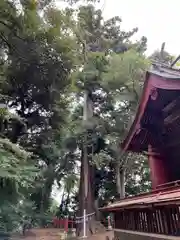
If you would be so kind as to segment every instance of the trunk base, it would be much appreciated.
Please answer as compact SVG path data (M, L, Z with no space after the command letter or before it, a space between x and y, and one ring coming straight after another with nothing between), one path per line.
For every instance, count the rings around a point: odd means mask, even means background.
M86 229L86 236L88 237L94 235L94 234L103 233L107 230L106 229L102 223L101 225L101 222L94 220L93 220L88 223L90 224L87 224ZM84 233L83 230L84 229L81 229L78 237L82 237Z

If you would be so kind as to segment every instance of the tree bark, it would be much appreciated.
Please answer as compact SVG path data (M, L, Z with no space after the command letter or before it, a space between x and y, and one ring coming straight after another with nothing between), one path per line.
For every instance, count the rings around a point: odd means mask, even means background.
M116 187L117 195L120 199L121 195L121 187L120 174L120 170L119 163L116 163L116 172L115 170L116 174Z
M94 201L93 191L92 184L93 183L92 180L93 176L91 175L93 174L92 170L92 166L90 166L89 161L86 162L88 170L85 176L84 172L86 167L83 160L84 156L84 151L82 151L81 171L80 181L79 196L79 202L78 217L82 217L84 212L84 209L86 209L86 214L91 214L95 212ZM91 221L88 221L86 226L87 232L87 236L92 235L94 232L92 225L92 221L96 220L95 219L93 215ZM77 234L78 236L82 236L83 234L83 222L77 224ZM86 176L87 180L87 197L86 195L86 191L85 185L86 183L85 178Z
M94 204L95 208L96 220L99 221L100 221L100 217L99 206L99 202L98 197L96 200L95 198Z
M78 216L82 219L84 212L84 210L86 210L86 214L92 214L95 212L94 203L94 197L92 184L94 179L93 168L90 163L90 156L88 151L89 147L87 145L87 130L84 136L83 148L81 158L81 173L80 178L79 199L79 205ZM89 119L93 117L93 104L92 100L89 95L89 91L85 90L84 95L84 103L83 116L83 120L86 128L88 127L87 124ZM93 227L94 215L92 215L91 220L86 222L86 235L88 236L93 234L94 232ZM77 232L78 236L82 236L83 234L83 222L77 224Z
M120 178L121 190L120 199L126 198L125 197L125 171L122 167L122 169L120 169Z
M79 199L79 207L78 216L82 219L84 212L85 209L86 211L86 215L88 214L92 214L91 217L87 217L86 226L86 236L89 236L97 232L101 226L97 223L95 213L95 193L93 184L94 180L94 168L92 164L93 144L93 141L92 143L92 147L88 146L87 136L88 130L92 130L92 124L88 124L92 122L91 121L91 120L93 116L93 104L91 96L91 92L85 90L84 95L84 101L83 118L84 122L83 123L86 128L86 132L84 136L83 148L81 158L81 174L80 178ZM77 235L82 237L83 233L83 222L77 224Z
M116 188L117 194L120 199L123 199L125 196L125 184L124 179L125 181L124 176L124 169L119 166L119 163L116 163Z

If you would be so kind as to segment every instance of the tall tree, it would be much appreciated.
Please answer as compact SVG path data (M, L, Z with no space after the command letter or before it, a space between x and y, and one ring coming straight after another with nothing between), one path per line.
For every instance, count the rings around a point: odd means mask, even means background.
M143 44L140 43L134 44L130 41L130 37L138 30L136 28L129 32L124 32L120 30L121 20L119 17L115 17L107 21L103 21L102 12L96 9L91 5L86 6L81 6L78 11L78 22L74 25L75 33L81 46L80 50L82 54L82 58L80 58L82 64L81 68L82 70L74 74L74 79L79 90L79 97L81 97L82 90L90 94L93 104L94 109L93 112L94 116L90 120L88 126L86 126L84 134L87 134L88 127L94 130L92 132L96 137L96 142L98 134L105 137L107 130L104 125L110 128L106 122L109 120L107 116L112 113L115 108L114 104L118 103L120 106L123 101L117 100L117 96L112 92L114 91L125 94L123 96L130 94L130 97L134 99L130 101L128 100L124 101L127 105L127 118L129 117L128 110L133 103L137 101L137 90L134 85L139 86L132 81L137 81L138 76L142 74L144 65L142 53L145 46L145 39L142 40ZM115 73L111 63L115 58L118 59L117 63L122 65L122 73L118 70L119 77L123 80L119 84L117 77L114 83L112 77ZM94 203L92 192L96 193L95 186L89 186L89 200L87 201L91 203L87 213L93 213L95 208L92 202ZM91 173L91 182L94 178L94 171L98 171L93 163L92 154L88 160L89 169L86 173ZM85 189L83 174L81 174L80 187L81 199L84 197L85 192L81 190L81 189ZM129 52L124 58L123 53L131 48L135 48L134 53ZM95 228L90 224L87 226L88 232L94 232ZM79 210L82 217L84 206L81 201ZM113 86L109 89L109 85L112 78ZM81 168L84 168L83 156ZM128 63L129 65L124 70L123 68ZM112 52L116 53L118 56L112 55ZM123 111L121 106L121 117ZM90 146L94 147L92 141ZM140 46L142 46L141 52L140 50ZM140 61L143 63L141 67ZM107 67L109 63L111 67ZM80 227L82 231L82 226L80 226Z
M109 65L106 72L103 77L103 81L104 91L108 96L106 99L108 106L111 106L111 108L107 108L101 109L101 117L104 122L105 129L105 137L108 141L107 151L106 149L107 154L110 154L111 164L113 163L113 167L115 172L115 176L117 189L117 196L121 198L125 197L125 178L127 165L132 165L129 158L120 149L120 143L124 138L129 127L129 122L132 122L133 117L135 112L141 91L141 88L143 84L143 78L145 71L148 66L148 62L142 54L140 54L134 50L130 50L122 54L113 54L109 59ZM102 157L107 157L102 155ZM134 160L132 158L132 163Z
M23 121L13 118L10 119L13 125L12 131L6 131L6 135L13 143L22 145L28 151L32 152L31 161L40 169L43 165L42 175L39 186L32 190L31 198L35 203L37 210L43 212L48 208L52 187L55 179L59 180L68 169L66 162L69 153L64 150L58 151L62 146L62 140L60 140L64 134L63 130L68 112L67 88L70 82L68 77L75 66L74 61L76 54L76 41L64 31L65 19L68 24L68 17L64 11L59 11L53 19L52 14L57 12L51 8L46 8L46 12L42 18L39 14L39 5L40 1L21 1L20 8L16 8L15 2L11 2L4 0L0 3L2 7L0 11L2 11L0 25L1 55L1 89L2 101L7 103L9 109L17 114ZM74 51L70 51L73 47ZM71 165L69 160L69 167ZM69 170L73 168L73 166Z
M64 10L55 9L50 1L36 0L20 1L20 5L15 5L16 1L1 0L0 5L0 92L0 102L7 104L9 111L16 113L3 112L0 118L0 132L4 148L4 141L8 140L8 146L23 146L27 152L31 152L31 156L25 161L20 162L13 152L13 158L20 177L13 173L12 179L17 179L18 186L25 181L27 187L32 182L23 175L22 169L30 169L32 164L36 166L41 174L36 177L28 192L23 187L23 196L35 203L35 211L45 213L51 203L51 194L54 181L61 187L62 179L71 180L71 174L80 158L83 159L85 155L82 136L87 136L86 140L87 162L90 182L87 209L88 213L94 212L101 201L105 203L116 195L116 190L112 184L119 181L118 175L123 168L130 168L125 159L119 159L117 144L124 134L128 126L128 121L134 113L135 106L141 89L141 78L147 65L143 53L146 47L146 37L135 43L131 42L131 36L136 33L137 29L127 32L121 30L121 20L118 16L108 20L103 20L102 11L96 9L91 5L81 6L76 10L72 6ZM83 91L91 98L93 106L93 113L86 123L82 126L82 107ZM85 188L83 174L80 180L80 186L79 213L82 217L84 205L80 203L84 202ZM88 232L95 232L95 217L92 222L88 224ZM65 206L68 207L70 195L70 185L66 188L67 196ZM8 159L2 158L7 167L12 157L8 152ZM33 168L29 174L30 178L36 172ZM130 183L125 182L127 190ZM22 209L16 202L16 208ZM77 122L81 122L78 130ZM117 188L118 195L121 188ZM128 170L126 175L131 174ZM83 170L83 163L80 169ZM140 167L136 166L139 172Z

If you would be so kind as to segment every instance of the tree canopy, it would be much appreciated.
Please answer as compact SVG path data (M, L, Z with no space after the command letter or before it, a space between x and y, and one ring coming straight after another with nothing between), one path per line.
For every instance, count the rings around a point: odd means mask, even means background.
M1 166L0 175L0 186L2 193L0 204L0 217L1 225L4 231L17 230L22 221L26 217L33 219L40 219L39 224L44 224L45 216L71 214L76 215L80 201L77 197L79 186L83 186L82 176L80 176L82 163L84 155L83 148L86 141L89 158L88 162L91 169L91 180L93 205L91 207L97 208L126 195L134 195L144 191L148 191L150 187L147 159L140 155L122 155L119 146L125 135L134 116L144 80L144 73L148 69L150 61L145 54L147 39L143 36L139 41L133 42L131 37L138 31L137 27L128 32L121 30L122 18L115 16L109 20L104 19L102 10L95 7L94 1L63 0L70 5L64 9L59 9L49 0L44 1L40 0L16 1L0 0L0 157ZM93 106L93 116L83 125L83 97L86 90L91 98ZM57 209L52 197L53 186L64 193ZM78 6L73 6L78 2Z

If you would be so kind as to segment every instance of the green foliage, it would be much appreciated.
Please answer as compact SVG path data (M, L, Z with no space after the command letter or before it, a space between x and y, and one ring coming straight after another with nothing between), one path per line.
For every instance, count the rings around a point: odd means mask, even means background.
M50 208L49 211L53 214L51 215L55 216L58 210L59 204L55 199L52 199L51 202Z
M128 129L128 125L135 113L144 80L144 73L149 66L149 62L143 54L146 44L146 39L144 38L139 42L134 44L130 41L130 37L135 33L137 29L127 33L120 30L121 19L117 17L107 21L103 24L101 12L94 9L93 6L81 7L79 13L79 24L81 27L80 36L83 36L84 42L81 39L82 45L85 43L82 61L84 60L82 70L73 74L74 80L81 96L82 89L87 89L91 92L94 108L94 117L90 121L95 123L93 132L97 139L98 134L106 140L106 145L100 153L93 156L93 165L95 172L94 178L95 180L95 190L94 188L95 197L98 198L101 205L105 204L109 201L115 199L117 194L116 182L117 176L116 170L118 165L119 171L122 168L127 171L126 176L130 177L135 166L133 163L136 157L130 159L125 157L121 157L120 150L117 146L119 142L123 139ZM75 118L77 124L77 119L81 119L78 115L80 113L80 104L75 110ZM137 187L136 195L141 191ZM126 186L127 194L129 189ZM80 144L78 148L83 148ZM129 182L125 185L130 186ZM80 134L83 135L82 129ZM98 63L97 59L101 60Z
M143 54L146 48L146 41L145 37L134 43L130 39L137 31L137 27L128 32L121 30L121 20L118 16L108 20L103 19L102 10L94 8L93 1L84 1L92 4L82 5L75 10L74 4L79 1L66 1L72 6L64 10L56 9L50 0L43 1L21 0L18 7L14 1L2 0L0 5L0 101L8 106L0 110L0 187L2 194L0 205L0 224L4 222L3 229L7 231L18 228L25 217L38 219L38 224L43 224L56 213L56 205L52 204L51 196L53 184L56 183L64 192L59 210L60 214L66 214L71 207L76 209L76 200L69 200L76 194L79 181L79 164L81 157L80 151L84 142L83 137L87 130L87 126L82 126L82 94L85 89L91 94L94 106L94 115L92 121L94 129L89 144L93 144L95 155L91 162L94 172L94 186L93 193L97 199L99 195L100 205L116 198L116 166L121 162L121 167L127 169L126 189L128 194L134 194L144 190L142 182L148 182L146 177L139 180L135 177L130 181L130 176L142 175L147 177L149 172L143 172L144 160L137 156L133 157L135 165L130 160L126 164L125 157L120 160L117 142L121 141L128 128L128 123L134 114L136 105L140 94L143 81L144 71L149 67L149 62ZM132 181L137 188L131 189Z
M24 219L29 219L29 223L34 216L33 215L34 206L32 202L27 200L28 199L24 199L24 202L23 200L19 200L16 204L17 205L10 203L12 202L6 201L1 204L0 211L0 226L1 231L8 232L22 232L23 223Z
M68 102L66 92L69 82L69 76L74 66L75 51L71 51L74 42L72 38L61 30L64 26L65 17L63 12L57 10L57 14L62 20L58 26L61 27L60 31L54 28L59 19L57 17L53 23L51 16L56 11L50 8L46 9L47 13L44 18L40 17L38 11L42 2L48 5L48 1L21 1L21 8L17 9L14 3L4 0L0 3L2 12L0 21L1 61L1 77L0 81L1 87L1 101L6 103L10 112L6 110L1 111L0 121L1 131L0 145L1 165L0 177L2 196L0 206L3 212L2 221L4 221L6 230L11 230L16 227L13 218L18 223L23 216L17 217L19 213L19 201L26 197L30 204L32 199L36 212L41 211L43 214L48 209L52 186L55 180L59 181L67 168L66 163L68 154L64 151L59 150L60 146L58 139L64 126L66 117ZM5 220L7 206L11 206L8 209L9 218ZM44 168L39 176L40 168L43 164ZM23 150L18 146L23 146ZM12 110L15 114L11 114ZM31 152L30 156L27 152Z
M27 198L25 203L20 203L24 197L25 192L26 192L33 187L34 181L38 174L38 169L34 167L31 163L27 163L30 158L27 152L23 151L16 145L12 143L6 139L0 139L0 162L1 166L0 175L0 189L2 193L0 203L0 224L1 228L5 231L12 231L13 229L17 229L19 225L22 220L22 215L28 212L28 208L32 210L32 206L28 206ZM30 205L33 203L29 202Z
M133 168L127 171L126 182L125 187L127 196L133 196L138 194L136 193L141 193L148 192L151 188L150 175L148 163L148 159L145 156L136 154L130 154L130 156L128 157L132 158L132 161L134 161Z
M150 59L158 62L164 63L170 65L172 63L173 57L173 56L168 53L169 52L163 51L163 53L159 52L161 51L156 50L150 57Z

